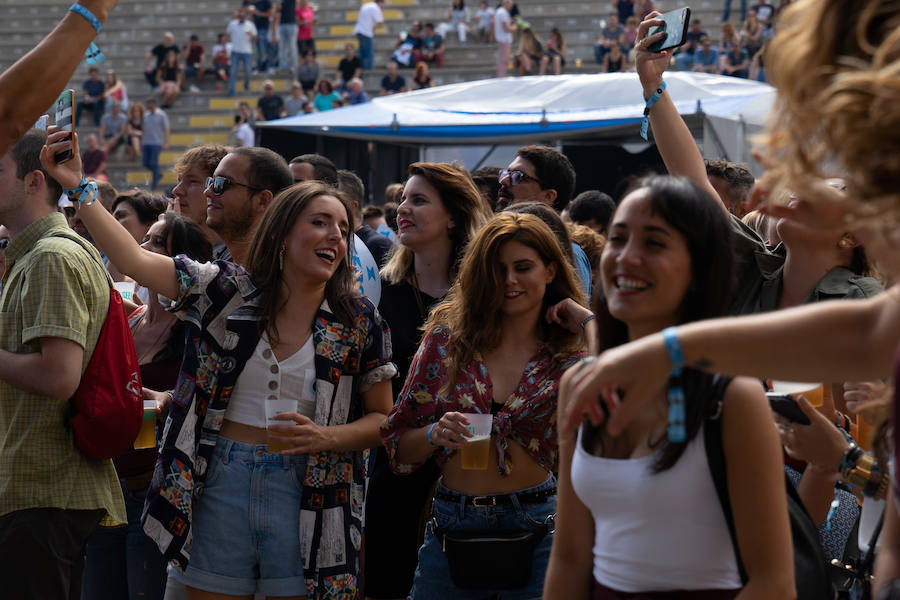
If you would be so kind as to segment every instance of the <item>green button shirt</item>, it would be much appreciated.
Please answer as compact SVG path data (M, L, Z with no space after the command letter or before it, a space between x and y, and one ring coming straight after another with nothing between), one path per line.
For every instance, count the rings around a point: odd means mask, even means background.
M108 311L109 285L97 251L81 245L61 214L52 213L32 223L11 241L6 251L7 269L0 298L0 348L15 353L32 353L40 350L40 337L68 339L84 347L83 373L96 344ZM0 515L29 508L53 508L86 510L103 509L108 512L102 524L123 523L127 521L120 487L112 461L91 459L80 452L64 423L69 402L26 392L0 380Z

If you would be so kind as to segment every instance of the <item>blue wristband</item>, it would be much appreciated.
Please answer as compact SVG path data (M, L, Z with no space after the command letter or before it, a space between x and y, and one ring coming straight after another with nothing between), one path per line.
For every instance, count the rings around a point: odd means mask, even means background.
M80 15L88 21L94 28L98 34L101 32L101 22L89 9L75 2L69 9L70 11Z
M648 140L649 119L650 109L660 98L666 89L666 85L665 81L661 81L660 85L651 97L647 99L641 123L641 128L640 135L644 140Z
M663 330L662 334L666 347L667 352L672 365L672 375L678 375L684 366L684 355L679 341L677 335L677 327L670 327Z
M71 201L74 199L78 202L79 206L84 205L88 206L94 203L99 195L99 191L96 182L87 182L83 176L81 182L77 188L69 190L63 188L63 191ZM89 194L89 199L84 199L85 194Z
M432 424L431 425L427 431L426 438L429 444L434 445L432 446L436 445L432 440L432 432L434 428L437 424L437 422L436 422Z

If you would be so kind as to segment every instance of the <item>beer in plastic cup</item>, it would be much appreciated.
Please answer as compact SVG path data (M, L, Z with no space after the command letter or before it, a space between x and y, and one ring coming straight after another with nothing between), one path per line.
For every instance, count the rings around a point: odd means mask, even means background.
M143 402L143 418L138 435L133 445L134 449L156 448L156 424L157 410L155 400L149 400L145 399Z
M859 415L857 415L857 442L860 447L861 448L866 451L871 451L872 447L872 439L874 432L873 426L867 422Z
M122 282L115 282L114 286L124 300L129 302L133 302L133 299L135 287L135 281L124 281Z
M824 403L824 391L823 384L819 383L790 382L773 380L771 383L773 393L796 396L803 395L812 406L817 407L821 407Z
M469 422L467 429L472 433L474 437L465 438L461 448L461 468L469 470L483 470L488 468L490 450L491 434L493 415L487 414L463 413Z
M296 400L275 398L271 397L266 399L265 404L267 425L273 425L277 424L290 425L295 422L288 420L279 420L273 419L277 414L287 412L297 412L298 407ZM270 431L268 433L268 449L269 453L279 453L284 450L292 449L295 446L289 441L285 441L286 436Z

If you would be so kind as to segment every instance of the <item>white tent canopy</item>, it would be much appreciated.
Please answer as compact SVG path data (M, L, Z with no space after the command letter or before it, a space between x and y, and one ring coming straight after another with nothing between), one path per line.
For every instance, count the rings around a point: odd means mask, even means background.
M262 128L275 128L320 136L349 138L398 143L429 144L501 144L537 140L557 140L575 137L601 138L614 132L621 137L624 130L637 136L644 107L642 89L635 73L612 73L489 79L443 86L377 98L368 103L256 124ZM744 146L743 134L761 129L775 97L775 90L770 85L744 79L699 73L673 72L665 74L667 89L682 116L701 112L718 128L725 121L739 124L735 129L741 139L734 139L734 133L716 137L719 144Z

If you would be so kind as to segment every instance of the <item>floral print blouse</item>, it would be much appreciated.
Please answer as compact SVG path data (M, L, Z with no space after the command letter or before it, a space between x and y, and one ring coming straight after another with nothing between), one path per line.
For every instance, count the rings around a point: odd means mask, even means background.
M490 414L494 398L491 380L486 367L479 356L458 373L450 393L438 393L447 380L448 330L438 326L425 336L412 362L407 379L396 405L381 427L381 436L394 471L401 474L412 472L423 464L399 464L396 454L400 439L410 429L421 428L438 421L445 412L454 412ZM557 392L563 372L585 353L580 352L571 356L561 364L554 363L552 350L543 344L526 365L516 390L505 401L501 409L494 415L492 431L498 455L498 470L501 475L508 475L513 467L508 455L509 440L519 443L540 465L549 471L556 466L558 455L556 422ZM435 447L437 465L441 468L456 451L442 447Z

